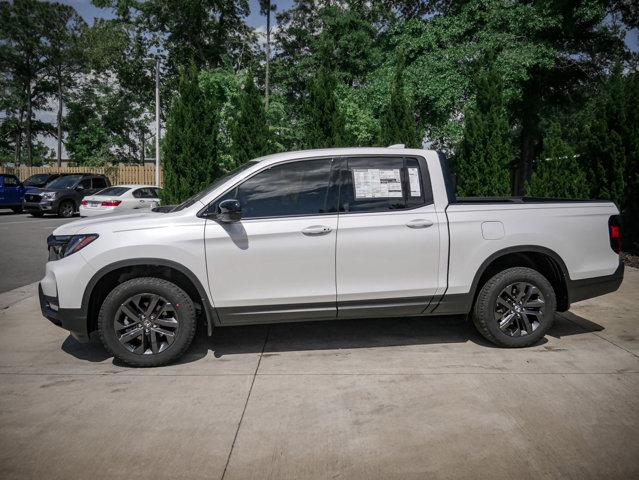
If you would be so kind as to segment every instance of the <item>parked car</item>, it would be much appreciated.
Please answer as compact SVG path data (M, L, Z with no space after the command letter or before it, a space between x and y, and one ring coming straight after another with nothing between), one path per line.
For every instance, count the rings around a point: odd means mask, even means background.
M39 189L43 188L52 181L61 176L61 174L57 173L41 173L39 174L35 174L30 176L23 182L25 187L25 193L30 191Z
M15 213L20 213L22 210L22 203L24 195L24 187L16 175L4 174L0 174L0 208L5 209L10 209Z
M84 173L62 175L48 184L42 189L34 190L26 194L24 199L23 208L33 216L41 216L45 214L55 214L67 218L72 216L77 212L83 198L105 188L110 186L110 181L105 175Z
M50 259L39 288L42 314L83 341L95 330L108 350L117 358L134 366L158 366L182 356L194 337L198 312L211 335L213 327L307 320L470 314L480 334L501 347L525 347L539 342L552 325L555 311L566 311L571 303L617 290L623 279L617 206L608 201L570 201L526 198L456 199L445 158L433 151L398 148L354 148L282 153L248 162L183 203L168 210L80 220L59 226L48 239Z
M127 212L133 210L148 210L156 207L160 205L159 188L147 185L122 185L109 187L92 195L84 197L79 208L80 217L87 217L112 213L118 213Z

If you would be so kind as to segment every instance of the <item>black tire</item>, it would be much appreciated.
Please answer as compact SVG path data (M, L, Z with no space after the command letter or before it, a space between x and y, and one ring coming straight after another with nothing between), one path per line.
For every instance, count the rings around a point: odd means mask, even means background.
M73 202L68 200L63 200L60 204L58 208L58 214L60 217L67 218L71 218L75 213L75 206Z
M98 329L101 340L107 350L116 358L131 366L140 367L154 367L164 365L173 361L183 355L193 340L196 328L196 314L194 305L190 297L180 288L171 282L153 277L139 277L124 282L111 291L102 304L98 318ZM116 316L121 316L121 308L129 299L141 295L153 295L160 296L172 305L177 322L177 329L170 345L157 353L149 353L150 348L150 338L143 333L138 337L143 351L145 338L147 342L147 353L135 353L119 340L120 336L116 332L115 325L117 320Z
M33 211L35 212L30 212L30 216L38 218L43 217L44 214L41 212Z
M552 325L556 309L556 296L553 288L547 279L537 271L527 267L516 267L507 269L496 274L483 285L476 299L472 314L473 321L479 333L491 342L499 346L509 348L526 347L534 344L541 340ZM506 306L498 306L498 296L500 296L499 305L503 305L502 296L510 287L514 286L517 293L517 283L536 287L537 291L536 300L531 300L542 306L538 307L539 313L533 316L517 313L522 310L522 302L513 302L513 309L508 311ZM502 314L504 320L510 311L515 320L503 330L500 326L500 321L497 317ZM526 325L518 329L518 325L524 325L522 314L526 319ZM529 287L525 287L527 291L531 291ZM535 321L527 321L534 317ZM524 333L528 329L533 331ZM509 322L502 320L505 324ZM518 311L514 310L519 307Z
M17 214L22 213L23 210L21 206L17 207L15 207L11 208L12 211Z

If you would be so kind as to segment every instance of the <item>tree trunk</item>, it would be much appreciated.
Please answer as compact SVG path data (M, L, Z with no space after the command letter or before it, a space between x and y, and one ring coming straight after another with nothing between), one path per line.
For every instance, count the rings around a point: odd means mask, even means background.
M22 145L22 138L23 124L24 110L20 107L18 119L18 123L16 135L15 148L15 163L16 167L19 167L21 163Z
M267 4L267 12L266 17L267 21L266 32L266 57L265 80L265 107L267 111L269 107L269 83L270 51L270 42L271 28L270 24L271 18L271 4L270 0L269 0Z
M27 153L27 164L30 168L32 165L32 96L31 79L28 80L27 87L27 92L26 131Z
M145 135L144 130L141 130L140 135L140 143L141 147L140 158L141 164L144 165L145 159L145 146L146 148Z
M58 78L58 102L57 125L57 166L61 168L62 158L62 146L63 128L62 124L63 114L63 107L62 84L59 73Z
M525 194L525 185L532 175L532 169L539 137L539 107L541 103L541 96L540 85L542 81L541 75L536 72L533 72L530 79L524 87L522 96L523 100L521 111L521 128L520 145L521 149L520 156L516 169L515 180L513 187L513 194L519 196Z

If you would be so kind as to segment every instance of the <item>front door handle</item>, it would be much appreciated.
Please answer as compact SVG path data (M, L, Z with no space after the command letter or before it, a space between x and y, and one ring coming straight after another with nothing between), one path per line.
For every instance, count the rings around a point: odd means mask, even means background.
M433 222L429 220L423 219L418 219L410 221L406 225L407 227L416 229L419 228L427 228L433 225Z
M314 225L306 228L302 230L303 235L312 236L323 235L328 233L332 230L330 227L322 225Z

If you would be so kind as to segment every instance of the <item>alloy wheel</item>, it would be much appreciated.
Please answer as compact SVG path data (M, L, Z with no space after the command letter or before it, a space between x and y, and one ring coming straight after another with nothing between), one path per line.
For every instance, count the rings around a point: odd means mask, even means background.
M73 205L69 202L64 202L61 208L60 214L64 217L70 217L74 214L74 209Z
M544 316L545 306L545 300L543 295L535 285L527 282L517 282L507 286L501 291L497 297L494 310L494 317L497 322L501 331L507 335L514 337L520 337L531 334L540 326Z
M117 310L113 323L117 340L130 352L143 355L151 355L161 353L168 349L174 342L179 328L178 316L175 307L160 295L148 293L134 295L127 299Z

